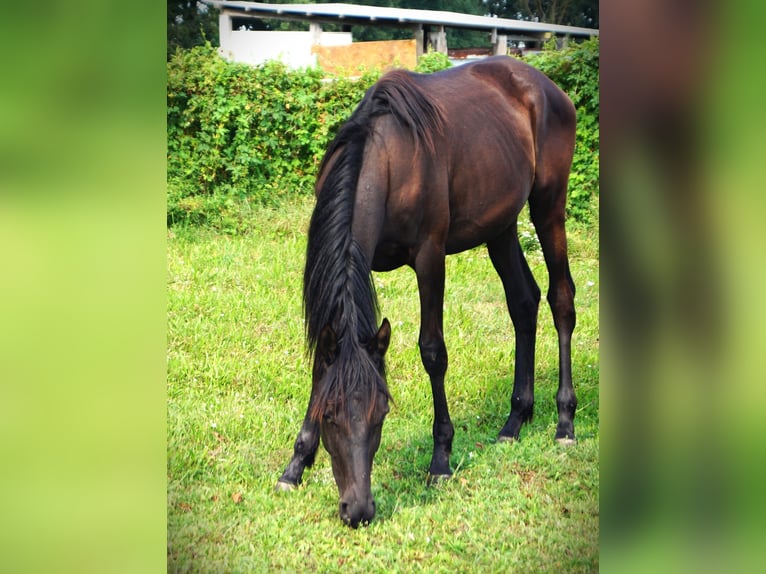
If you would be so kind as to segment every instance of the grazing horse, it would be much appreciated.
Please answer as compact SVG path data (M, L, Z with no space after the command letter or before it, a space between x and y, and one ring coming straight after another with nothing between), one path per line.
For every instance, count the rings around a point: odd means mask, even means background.
M567 186L575 139L575 110L569 98L539 70L503 55L425 76L400 70L387 73L371 88L326 150L316 185L316 204L309 227L303 291L307 344L313 359L312 387L307 412L294 446L294 454L276 486L284 490L298 486L304 469L313 463L320 437L330 456L340 498L339 517L352 528L373 519L376 507L371 492L371 469L391 397L386 385L384 357L390 341L390 323L385 319L377 326L377 301L371 274L408 265L416 272L421 308L419 343L422 362L430 378L434 406L433 453L429 470L431 481L451 476L449 460L454 431L443 386L448 361L442 326L446 256L485 244L503 286L515 333L515 375L509 416L497 440L514 440L533 413L535 339L540 292L519 245L516 218L527 201L549 273L548 299L559 341L558 425L554 439L563 443L575 442L573 421L577 402L572 385L570 343L575 324L574 287L568 264L564 219Z

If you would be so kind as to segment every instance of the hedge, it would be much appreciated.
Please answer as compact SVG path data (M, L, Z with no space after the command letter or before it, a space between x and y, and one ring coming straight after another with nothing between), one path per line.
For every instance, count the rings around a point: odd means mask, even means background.
M362 72L356 79L344 77L326 78L318 67L292 71L279 62L270 62L256 67L228 62L219 57L215 49L209 45L185 51L179 49L168 63L167 114L168 158L167 224L205 224L227 232L247 231L249 209L255 205L278 205L288 198L312 193L317 170L326 146L340 124L349 116L367 89L381 74L377 71ZM566 50L544 52L530 59L569 93L578 108L578 141L570 187L570 215L586 222L591 211L591 198L598 193L598 43L591 41ZM433 72L448 63L441 55L427 54L420 62L418 70Z

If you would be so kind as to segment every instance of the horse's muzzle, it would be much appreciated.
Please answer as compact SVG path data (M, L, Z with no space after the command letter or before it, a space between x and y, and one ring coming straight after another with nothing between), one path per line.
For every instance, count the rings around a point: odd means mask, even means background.
M369 494L361 499L353 496L346 498L342 498L339 504L339 514L342 521L352 528L356 528L361 524L367 525L374 518L376 510L376 506L371 494Z

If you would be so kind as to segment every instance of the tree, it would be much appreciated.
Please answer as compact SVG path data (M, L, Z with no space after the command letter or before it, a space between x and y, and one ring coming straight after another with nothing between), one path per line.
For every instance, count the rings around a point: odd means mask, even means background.
M187 49L198 45L202 45L207 41L214 45L218 45L218 10L196 0L168 0L167 5L167 60L173 55L177 48Z
M593 28L598 28L599 22L599 7L598 0L477 0L484 3L491 15L500 17L544 22L548 23Z

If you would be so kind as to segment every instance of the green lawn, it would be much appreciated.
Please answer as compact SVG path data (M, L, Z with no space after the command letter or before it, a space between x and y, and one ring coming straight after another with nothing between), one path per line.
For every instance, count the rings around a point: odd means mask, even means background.
M575 425L579 443L567 449L553 443L556 422L557 342L549 310L543 298L539 315L535 417L515 444L495 444L495 437L507 417L512 386L513 337L501 286L484 248L448 258L444 327L450 360L446 388L456 432L452 453L453 480L435 487L426 487L426 473L430 459L432 414L430 387L417 350L419 309L414 273L407 268L375 276L382 314L390 319L394 331L388 355L389 387L395 402L386 420L372 478L378 512L371 526L352 531L338 519L338 496L327 455L322 447L297 492L277 493L273 488L290 456L309 396L310 368L304 352L301 295L306 231L312 204L304 199L280 209L253 212L253 232L237 238L199 229L173 229L168 236L168 572L515 572L594 572L598 570L599 478L598 227L570 229L570 260L577 291L578 322L573 341L573 372L579 404ZM544 295L548 282L541 252L533 246L527 258Z

